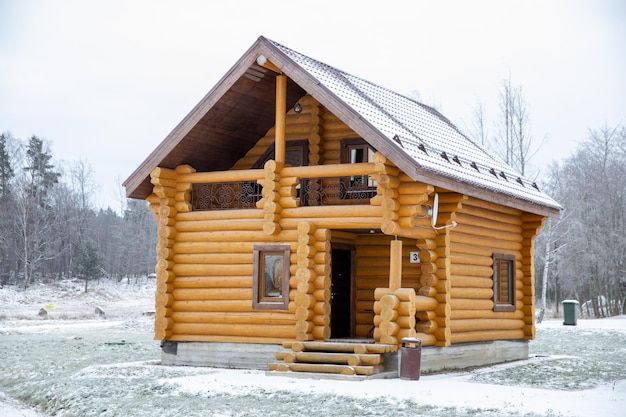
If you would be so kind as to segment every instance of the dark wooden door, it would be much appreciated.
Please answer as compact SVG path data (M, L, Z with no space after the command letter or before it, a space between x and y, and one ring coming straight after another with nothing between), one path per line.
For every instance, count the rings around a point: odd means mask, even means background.
M331 265L332 273L331 296L331 338L346 338L353 337L353 324L352 303L353 305L352 282L353 250L347 249L339 249L333 248Z

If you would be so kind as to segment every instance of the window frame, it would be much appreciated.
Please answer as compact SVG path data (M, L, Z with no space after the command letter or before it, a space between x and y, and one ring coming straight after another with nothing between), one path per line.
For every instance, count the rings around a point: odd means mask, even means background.
M308 145L308 140L304 139L300 140L294 140L286 141L285 146L285 155L286 159L289 159L289 153L298 154L302 162L302 166L308 166L308 158L309 154ZM262 155L257 160L252 166L252 169L262 169L267 161L275 158L275 143L272 143Z
M253 249L253 292L252 305L253 309L262 310L287 310L289 302L290 256L290 245L255 245ZM281 257L282 266L280 266L282 274L282 280L280 284L278 296L268 296L266 289L265 269L268 264L269 257Z
M516 260L515 255L499 253L493 253L493 292L494 312L514 312L516 309ZM502 300L500 296L500 285L502 281L501 272L501 265L507 265L508 272L506 276L508 291L508 296L506 300Z
M371 146L363 139L345 139L341 141L340 162L343 164L359 163L370 162L370 155L374 155L376 153L376 149ZM359 192L363 192L369 190L376 190L377 184L375 180L369 175L359 175L342 178L347 195L354 191L353 190L355 185L359 187L356 191ZM360 148L363 152L364 161L352 162L352 151Z

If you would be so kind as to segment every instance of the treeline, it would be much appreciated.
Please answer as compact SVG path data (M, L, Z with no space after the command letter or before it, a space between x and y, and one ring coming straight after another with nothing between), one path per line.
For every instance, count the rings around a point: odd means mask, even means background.
M565 207L560 220L548 220L536 244L538 256L536 274L540 298L544 307L546 301L558 304L563 300L571 298L579 301L582 313L594 317L604 317L626 313L626 126L610 127L606 126L596 130L590 130L587 138L580 144L572 155L560 163L554 164L547 175L545 190Z
M111 209L94 209L92 201L98 190L90 167L84 161L75 161L66 166L55 166L49 143L33 134L27 141L14 138L8 133L1 133L0 138L0 285L17 284L27 287L34 282L74 278L84 279L87 286L87 280L105 277L116 279L145 275L154 271L156 243L156 223L145 202L129 199L121 216Z
M548 219L535 243L535 258L536 298L539 309L539 321L550 306L555 306L557 310L564 299L579 300L582 314L594 317L603 317L626 313L626 127L622 125L590 129L586 137L559 138L580 143L570 157L549 167L540 174L532 164L533 157L542 151L542 140L536 140L531 129L530 107L525 100L522 87L514 84L510 76L502 80L497 100L498 107L493 118L487 118L487 108L480 102L475 105L472 119L467 130L474 141L489 149L527 177L536 176L537 183L543 183L542 189L564 207L560 220Z

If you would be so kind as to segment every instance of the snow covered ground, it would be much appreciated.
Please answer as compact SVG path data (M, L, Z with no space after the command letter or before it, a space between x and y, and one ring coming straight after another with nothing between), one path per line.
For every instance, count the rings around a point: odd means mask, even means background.
M145 280L118 284L102 283L85 294L80 283L64 283L56 287L36 286L25 291L7 287L0 290L0 417L92 416L308 416L319 415L354 416L626 416L626 317L597 320L578 320L578 326L563 326L562 320L549 320L538 326L537 339L530 344L530 360L467 371L422 376L419 381L392 380L343 381L303 379L267 375L260 371L186 367L166 367L159 365L159 343L152 340L152 318L146 314L153 310L154 281ZM48 310L47 319L36 315L41 308ZM95 313L96 306L105 312L104 318Z

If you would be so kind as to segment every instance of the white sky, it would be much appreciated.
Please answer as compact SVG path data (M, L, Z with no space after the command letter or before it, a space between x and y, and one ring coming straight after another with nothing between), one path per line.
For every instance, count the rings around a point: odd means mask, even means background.
M94 202L98 206L120 207L121 184L261 35L323 62L404 94L417 90L426 104L434 105L462 129L471 122L471 110L478 100L486 102L488 117L495 118L500 81L510 75L514 85L521 85L529 107L534 138L547 140L534 160L538 168L568 156L577 142L585 139L589 129L626 122L626 2L622 0L428 1L292 1L138 1L0 0L0 129L24 140L34 134L50 140L56 161L86 160L92 167L101 189Z

